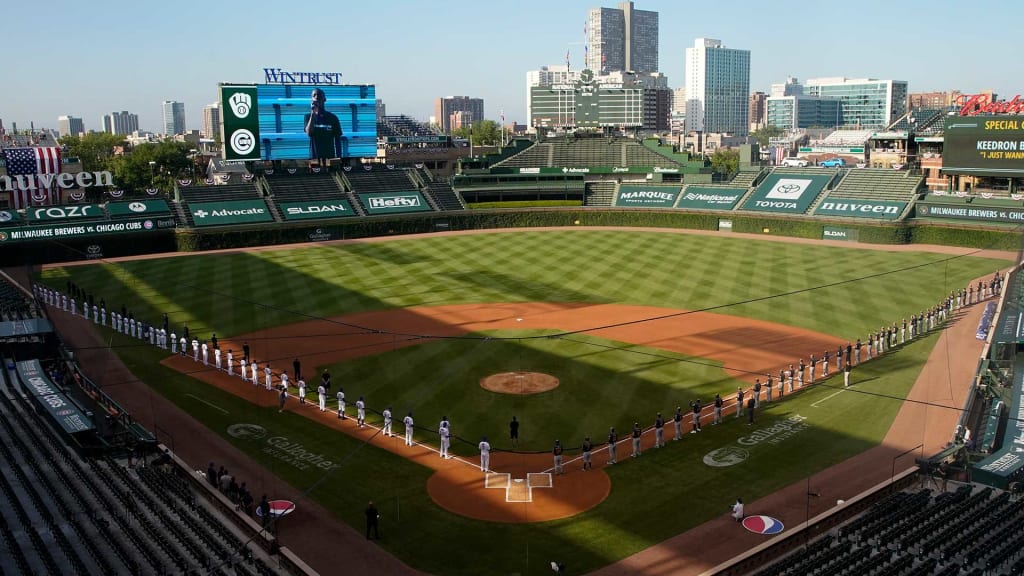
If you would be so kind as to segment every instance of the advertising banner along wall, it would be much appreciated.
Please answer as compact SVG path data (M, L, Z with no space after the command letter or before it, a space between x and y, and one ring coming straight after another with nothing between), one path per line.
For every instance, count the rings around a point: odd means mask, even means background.
M906 203L902 202L867 200L862 200L847 198L837 199L827 198L814 210L814 215L825 216L838 216L883 219L897 219L906 207Z
M139 219L125 219L114 221L107 221L84 223L55 223L47 225L30 226L14 228L6 228L0 231L0 243L80 237L109 234L149 232L164 230L173 230L176 225L174 218L169 215L163 218Z
M1019 223L1024 221L1024 209L1011 207L997 206L973 206L965 204L953 205L946 204L918 203L916 207L916 217L953 219L983 221L992 222L1008 222Z
M747 189L688 186L677 203L678 208L705 210L731 210L747 191Z
M1016 176L1024 176L1024 116L951 116L946 119L944 138L942 172L952 174L966 174L1011 177Z
M664 208L673 208L681 189L677 186L672 187L658 186L626 185L621 185L618 194L613 205L619 207Z
M107 205L107 212L112 216L153 215L162 215L171 213L170 208L165 199L154 199L150 200L136 200L124 202L109 202Z
M228 225L244 223L271 222L273 218L264 200L256 199L252 200L244 200L217 202L192 203L187 206L197 227L209 226Z
M64 431L70 434L92 430L94 426L90 418L68 399L66 395L49 380L38 360L16 362L16 369L19 379L26 390L35 400Z
M393 213L405 213L431 211L431 208L421 194L417 191L405 191L401 192L387 192L361 193L357 194L364 207L369 215Z
M312 219L318 219L355 216L356 214L349 202L344 199L331 200L310 201L302 202L286 202L277 204L281 213L286 220Z
M800 214L805 212L818 196L832 177L832 174L799 174L773 173L766 178L742 206L742 210L747 210L763 212L781 212L795 214Z

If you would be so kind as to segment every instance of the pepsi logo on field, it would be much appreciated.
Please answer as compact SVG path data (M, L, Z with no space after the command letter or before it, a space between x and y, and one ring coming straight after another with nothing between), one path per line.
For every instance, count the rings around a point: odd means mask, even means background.
M779 520L768 516L758 515L744 517L742 524L747 530L757 534L772 535L781 533L784 529L783 523Z
M268 502L269 506L269 515L272 517L281 517L290 513L295 510L295 505L293 502L285 500L271 500ZM262 516L262 510L258 507L256 511L257 516Z

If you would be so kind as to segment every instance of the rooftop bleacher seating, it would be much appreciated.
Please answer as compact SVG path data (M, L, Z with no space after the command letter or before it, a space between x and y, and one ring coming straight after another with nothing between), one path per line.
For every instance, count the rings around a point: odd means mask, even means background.
M835 188L829 194L829 198L868 199L903 202L909 202L915 199L923 184L923 177L911 175L909 172L880 169L850 169Z
M259 191L253 183L235 183L220 185L201 185L179 186L179 194L182 201L191 202L230 201L232 200L253 199L261 197Z
M411 179L406 170L401 169L395 170L389 170L382 167L375 167L371 170L366 170L357 167L347 172L342 173L343 178L347 180L352 190L357 193L405 191L417 189L418 187Z
M725 184L726 185L731 188L748 188L752 187L761 175L763 171L759 168L755 169L745 170L741 169L732 180Z
M652 167L679 167L678 162L651 149L632 139L617 138L576 138L554 139L539 143L496 164L495 167L523 168L528 167L624 167L629 166Z
M863 146L871 137L873 130L839 129L832 132L823 139L812 143L827 146Z
M271 194L277 202L282 202L312 200L330 200L343 198L344 194L334 177L328 174L318 175L278 175L266 177L266 182Z
M396 137L423 137L440 135L439 133L428 126L404 115L396 116L383 116L377 124L378 136L385 137L391 136Z

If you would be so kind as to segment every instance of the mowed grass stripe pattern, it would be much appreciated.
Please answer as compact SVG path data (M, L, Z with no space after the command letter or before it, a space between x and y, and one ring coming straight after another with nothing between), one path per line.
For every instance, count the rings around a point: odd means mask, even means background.
M158 319L166 311L176 326L184 322L203 335L215 331L222 337L299 321L312 316L324 317L384 308L474 302L612 302L694 310L711 308L720 313L768 320L852 339L934 304L950 291L1006 265L1006 261L912 252L890 252L649 232L589 231L537 231L412 239L380 243L319 246L277 251L206 255L44 270L43 280L62 290L68 280L105 299L111 307L129 306L138 318ZM934 262L940 263L816 290L811 288ZM790 295L746 304L727 305L786 293Z

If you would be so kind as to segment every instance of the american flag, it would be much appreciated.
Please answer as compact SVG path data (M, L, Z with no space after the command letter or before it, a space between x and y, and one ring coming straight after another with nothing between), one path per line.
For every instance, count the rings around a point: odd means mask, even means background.
M61 165L60 147L23 147L21 148L7 148L3 150L7 173L11 181L11 192L14 208L25 208L34 205L47 205L59 203L59 188L56 183L56 176L60 173Z

